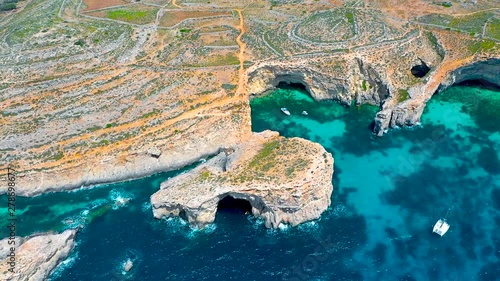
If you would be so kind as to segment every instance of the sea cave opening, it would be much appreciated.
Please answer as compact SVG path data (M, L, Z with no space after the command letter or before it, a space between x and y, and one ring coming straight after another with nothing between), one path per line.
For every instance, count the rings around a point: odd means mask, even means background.
M490 90L495 91L500 91L500 85L494 83L484 79L480 78L478 79L474 79L462 81L458 83L457 83L453 85L462 86L479 87Z
M222 199L218 202L217 209L217 213L221 213L242 214L247 214L251 213L252 209L252 206L249 201L248 201L244 199L235 198L229 195L227 195Z
M276 87L277 88L282 89L286 89L291 90L289 89L296 90L300 90L308 93L309 94L310 94L307 88L303 83L297 82L280 81Z

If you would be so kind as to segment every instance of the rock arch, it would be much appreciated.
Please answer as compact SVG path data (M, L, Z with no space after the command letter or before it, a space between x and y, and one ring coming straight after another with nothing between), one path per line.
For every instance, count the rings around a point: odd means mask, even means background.
M436 70L425 85L421 85L411 89L412 94L412 98L401 103L393 104L388 104L376 115L374 132L381 137L387 129L399 126L410 126L418 124L426 104L432 97L436 93L444 90L451 86L470 80L482 80L500 87L500 59L496 58L492 58L474 62L458 68L447 73L442 80L437 74L439 69Z

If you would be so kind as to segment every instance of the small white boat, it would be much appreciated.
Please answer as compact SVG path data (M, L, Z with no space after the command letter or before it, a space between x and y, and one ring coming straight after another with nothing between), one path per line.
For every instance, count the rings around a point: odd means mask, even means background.
M302 111L302 115L307 116L308 114L308 112L306 111Z
M442 236L447 232L450 226L446 221L445 219L439 219L434 226L433 231L433 233L436 233Z
M290 113L287 108L281 108L281 110L284 114L289 115L290 115Z

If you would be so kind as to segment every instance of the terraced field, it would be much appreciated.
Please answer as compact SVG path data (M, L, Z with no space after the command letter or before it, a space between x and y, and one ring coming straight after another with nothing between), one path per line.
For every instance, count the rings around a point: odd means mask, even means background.
M417 92L411 88L422 87L428 82L437 87L440 80L430 75L420 79L411 76L410 68L422 59L441 75L440 67L451 70L463 63L498 54L499 26L499 12L494 5L495 1L485 1L479 6L464 6L456 3L450 8L415 0L406 7L387 1L300 1L152 0L142 1L114 0L110 1L80 0L28 0L18 2L18 9L0 12L0 125L0 170L10 165L25 175L22 185L26 193L41 192L51 188L71 188L82 185L146 175L159 170L174 169L239 142L251 133L248 100L248 79L257 68L268 65L278 65L292 71L296 69L311 71L322 77L329 77L345 85L345 92L331 91L330 95L346 101L361 103L378 101L377 84L386 81L388 104L400 101L397 95L402 89L409 93L405 99L416 99ZM158 158L151 151L158 150L168 157ZM61 175L56 182L52 174Z

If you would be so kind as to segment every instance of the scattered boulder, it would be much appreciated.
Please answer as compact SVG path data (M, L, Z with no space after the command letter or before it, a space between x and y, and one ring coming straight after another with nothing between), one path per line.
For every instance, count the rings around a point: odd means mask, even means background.
M148 149L147 152L148 155L154 158L158 158L160 157L162 152L161 151L161 150L156 147L152 147Z

